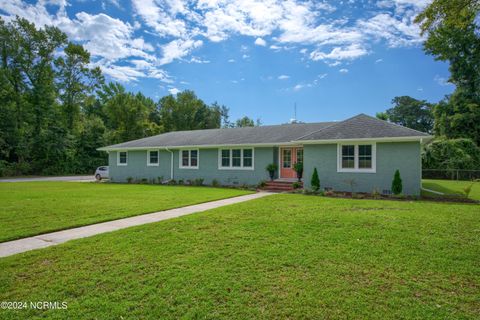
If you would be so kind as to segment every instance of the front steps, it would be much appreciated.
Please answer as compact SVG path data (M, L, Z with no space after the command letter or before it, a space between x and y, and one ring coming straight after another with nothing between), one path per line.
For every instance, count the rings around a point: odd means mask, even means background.
M297 181L291 180L293 181L277 180L273 180L275 181L270 181L266 182L266 184L262 189L262 190L276 192L289 192L295 190L293 184ZM299 187L303 189L303 182L299 182L301 186Z

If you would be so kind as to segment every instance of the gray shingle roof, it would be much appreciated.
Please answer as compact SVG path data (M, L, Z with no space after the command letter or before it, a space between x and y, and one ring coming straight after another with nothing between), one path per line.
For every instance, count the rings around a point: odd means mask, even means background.
M428 137L429 135L425 133L385 121L364 114L360 114L356 116L343 121L339 122L298 139L299 140L327 140L350 139L381 138L404 137Z
M99 149L106 150L111 149L134 148L173 147L196 146L235 145L288 143L297 141L301 142L309 140L329 140L397 137L428 137L428 134L397 125L362 114L356 116L340 122L327 122L275 125L254 127L211 129L170 132L154 136L113 145Z
M118 144L105 147L110 149L121 148L162 147L196 146L209 145L231 145L254 144L270 144L290 142L298 138L314 132L333 124L333 122L321 122L319 123L297 124L271 125L267 126L236 128L211 129L170 132L150 137Z

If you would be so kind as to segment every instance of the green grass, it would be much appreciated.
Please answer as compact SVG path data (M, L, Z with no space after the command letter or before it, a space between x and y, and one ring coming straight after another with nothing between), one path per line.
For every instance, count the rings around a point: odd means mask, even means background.
M463 191L464 188L473 184L469 198L476 200L480 200L480 182L463 181L447 180L443 180L423 179L422 182L422 186L428 189L444 193L448 196L463 196L465 195ZM438 195L428 192L423 192L429 196L438 196Z
M168 186L150 185L136 185L76 182L20 182L16 183L0 183L0 242L78 226L85 225L168 209L251 193L240 190L203 187Z
M298 195L275 195L205 212L74 241L58 246L0 259L0 301L66 301L69 309L44 311L26 310L12 311L0 310L0 319L48 318L131 319L258 319L477 319L480 312L480 211L478 205L420 202L337 199Z

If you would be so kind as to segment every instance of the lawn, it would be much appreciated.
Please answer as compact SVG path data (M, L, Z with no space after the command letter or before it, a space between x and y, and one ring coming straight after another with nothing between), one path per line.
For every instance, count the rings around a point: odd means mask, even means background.
M441 192L447 195L454 196L464 196L464 188L473 184L469 198L476 200L480 200L480 182L464 181L447 180L443 180L423 179L422 182L422 186L425 188L436 191ZM429 196L436 196L436 195L427 191L425 194Z
M74 241L58 246L0 259L0 301L66 301L68 310L0 310L0 319L22 319L28 317L110 319L176 319L180 318L239 319L475 319L480 313L480 211L477 205L424 202L356 200L297 195L274 195L268 197L187 216Z
M168 186L150 185L137 185L76 182L21 182L17 183L0 183L0 242L43 233L110 220L189 205L246 194L250 192L240 190L203 187Z

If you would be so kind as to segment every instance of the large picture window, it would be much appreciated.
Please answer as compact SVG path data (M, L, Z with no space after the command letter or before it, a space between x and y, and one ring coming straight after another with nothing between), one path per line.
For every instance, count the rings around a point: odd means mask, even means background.
M376 144L360 144L344 144L338 145L338 159L337 172L375 172L376 160Z
M117 154L117 165L120 166L126 166L128 163L128 152L124 151L119 151Z
M254 153L252 148L235 148L231 149L219 149L219 169L236 169L253 170Z
M180 168L191 169L198 169L199 155L199 150L195 149L192 149L188 150L181 150L180 153L179 166Z
M159 164L159 151L157 150L149 150L147 153L147 165L150 166L158 166Z

